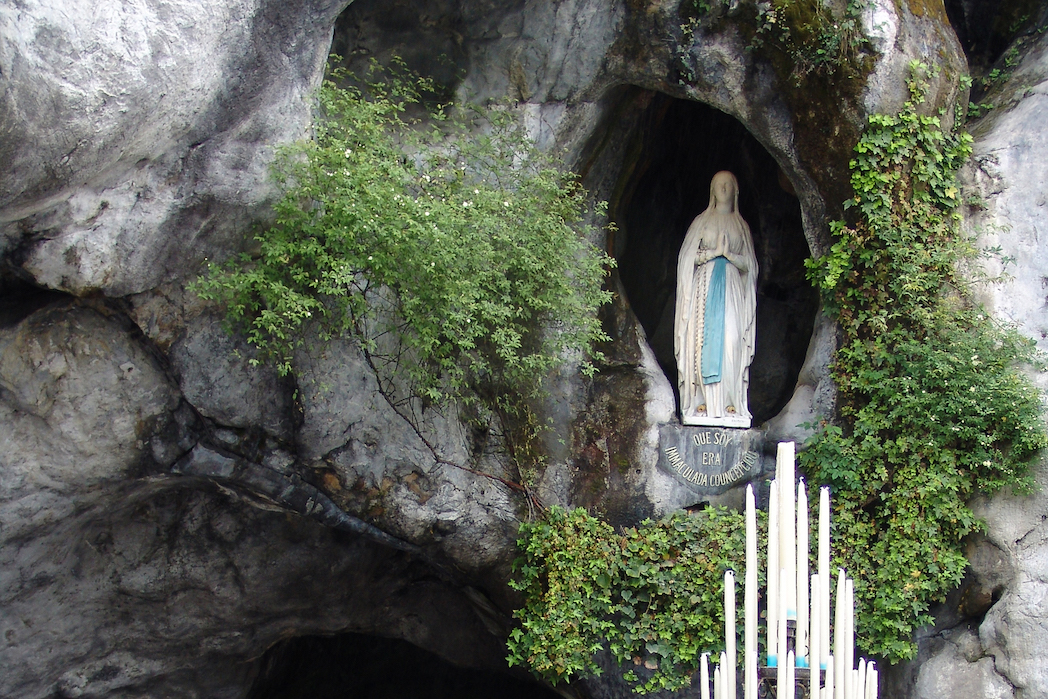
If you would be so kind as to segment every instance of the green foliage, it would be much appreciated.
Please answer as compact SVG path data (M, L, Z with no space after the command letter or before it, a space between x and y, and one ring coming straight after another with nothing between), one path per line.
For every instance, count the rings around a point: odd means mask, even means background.
M397 72L365 89L348 86L352 77L337 72L321 87L313 140L281 150L274 170L284 194L275 207L275 222L257 234L257 252L215 267L196 286L201 296L224 303L232 323L284 374L294 370L296 353L314 331L322 341L339 335L354 338L377 371L384 393L405 404L418 399L432 403L454 398L470 401L480 394L495 412L519 412L521 399L535 393L543 376L568 356L590 353L594 343L605 339L595 312L611 295L600 287L612 260L585 241L586 194L570 174L559 168L553 156L538 152L511 111L447 105L425 111L424 96L434 88L429 82ZM426 121L410 119L409 114L425 114Z
M742 27L749 37L749 50L756 50L766 47L785 55L793 81L797 84L810 74L826 76L852 77L860 56L870 45L862 30L861 13L866 3L862 0L849 0L842 6L817 0L773 0L769 2L716 0L688 0L680 5L684 45L689 44L696 29L704 22L715 21L722 16L730 18L734 25Z
M1004 486L1028 487L1027 464L1046 443L1038 392L1016 367L1035 358L1033 344L1013 330L998 326L974 304L957 267L978 253L959 228L959 191L954 174L970 154L971 136L944 131L938 118L918 113L927 90L928 67L914 63L910 100L898 114L872 116L851 163L854 200L847 203L861 214L853 226L838 221L832 228L837 239L829 253L808 263L811 278L823 291L826 304L837 314L843 334L833 371L838 388L840 424L823 426L799 457L812 482L833 486L836 561L855 577L858 640L867 652L891 661L914 657L914 629L931 621L928 607L958 585L967 564L960 541L981 526L966 503L976 493L990 493Z
M990 106L1005 106L1001 101L1008 97L999 90L1011 79L1024 57L1048 29L1048 14L1038 11L1037 2L1020 2L1000 7L991 31L991 45L1007 42L1009 47L997 58L992 66L982 65L977 56L973 58L971 68L974 74L981 76L972 81L973 105L979 109L969 111L969 118L980 118Z
M525 605L514 614L522 623L509 637L509 664L527 666L538 676L554 683L601 672L593 656L603 649L629 668L624 675L638 694L687 687L703 652L719 652L724 646L723 576L726 569L743 570L745 551L744 515L721 508L710 508L695 514L677 512L658 522L648 520L618 535L607 525L579 508L568 512L552 507L543 521L521 524L518 543L524 555L515 564L520 577L510 585L524 593ZM737 594L741 599L741 576Z

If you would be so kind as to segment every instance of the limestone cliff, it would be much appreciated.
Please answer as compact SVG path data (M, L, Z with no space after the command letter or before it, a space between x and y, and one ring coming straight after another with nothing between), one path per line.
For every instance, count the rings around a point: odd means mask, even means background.
M433 414L416 431L385 403L354 345L336 340L301 360L309 375L289 380L250 362L252 349L222 328L220 313L186 290L205 262L243 250L276 194L267 170L276 146L308 135L313 95L332 46L354 67L397 53L463 99L509 98L543 147L558 148L596 197L609 201L621 233L602 242L614 254L638 260L612 280L619 297L605 315L613 346L594 380L569 372L553 378L545 412L555 425L537 492L546 503L591 505L616 525L697 503L698 498L656 467L657 426L674 418L675 398L659 328L669 286L659 276L680 220L706 196L696 184L710 149L722 145L752 197L762 254L765 348L757 347L766 439L804 437L800 424L833 409L833 388L825 373L836 335L803 279L803 258L826 249L829 224L846 195L848 156L867 115L899 107L908 60L933 56L942 68L932 101L953 105L966 58L939 2L874 0L862 14L870 59L846 86L797 76L774 50L752 50L753 28L726 17L690 24L692 3L675 0L356 0L24 1L0 6L0 590L0 697L243 697L267 648L289 637L350 631L403 638L465 666L500 668L514 598L505 584L525 503L514 489L484 473L513 479L493 442L479 442L452 414ZM1042 607L1044 530L1041 500L1001 497L985 504L989 546L1000 553L997 600L981 625L924 652L930 660L899 679L899 695L934 696L929 677L979 676L984 696L1048 697L1048 676L1037 661L1048 631ZM1043 341L1044 97L1048 65L1042 45L1014 72L1015 98L978 132L976 182L992 205L972 219L1021 261L1012 282L988 292L999 313ZM593 683L576 691L610 697L614 690Z

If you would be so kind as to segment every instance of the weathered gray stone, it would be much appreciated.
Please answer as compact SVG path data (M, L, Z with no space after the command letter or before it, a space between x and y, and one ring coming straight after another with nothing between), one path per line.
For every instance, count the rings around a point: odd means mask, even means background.
M143 291L163 281L180 278L201 260L240 245L239 237L274 193L267 176L274 146L304 136L310 114L309 95L317 86L329 44L331 24L346 0L244 0L220 4L152 0L134 4L79 0L59 3L35 0L0 7L0 66L5 84L0 95L0 158L6 164L0 178L0 248L6 260L14 256L39 284L78 293L99 289L114 296Z
M968 699L974 697L985 699L1010 699L1016 695L1013 687L995 670L993 657L971 658L965 654L964 647L973 643L978 647L978 638L968 630L947 641L940 652L922 664L918 674L914 696L919 699Z
M211 310L185 290L201 261L238 250L274 195L266 173L275 146L305 135L333 23L346 0L236 0L220 5L152 0L134 3L25 1L0 7L0 249L4 265L44 287L120 300L48 307L0 334L0 695L24 697L240 697L263 650L284 636L352 630L401 637L462 664L499 667L512 595L505 587L517 524L529 511L496 435L465 429L455 411L388 401L352 342L317 343L299 357L295 386L247 363L242 341L224 336ZM938 55L946 68L934 100L947 102L962 58L941 17L915 14L906 3L875 2L867 23L884 55L856 103L814 105L833 117L841 132L812 128L803 97L735 27L704 27L683 45L677 1L356 1L358 35L348 43L351 64L406 48L424 65L449 49L448 85L461 97L512 99L539 145L563 151L600 198L612 200L630 162L625 139L607 123L639 118L631 86L705 103L737 118L771 154L797 198L808 247L818 253L827 245L826 212L838 206L850 142L868 111L887 111L899 103L901 66L915 56ZM659 424L675 420L675 396L623 294L604 319L614 339L596 379L582 379L572 364L550 381L550 399L536 411L554 421L533 490L544 503L589 506L619 525L697 503L695 495L656 468ZM1045 684L1033 665L1045 614L1025 594L1043 586L1040 535L1008 544L1011 530L1039 531L1028 507L1011 526L1004 511L991 517L992 542L1017 560L1016 577L979 631L1000 672L1031 698ZM803 436L799 423L828 414L834 398L827 368L835 332L824 319L817 327L792 402L765 427L768 440ZM999 678L975 652L951 650L938 661L996 692ZM363 520L422 549L417 559L335 529ZM1006 159L1002 171L1024 179L1041 176ZM739 505L737 491L710 500ZM1003 126L982 144L1009 137ZM1036 130L1033 111L1018 128ZM933 665L924 684L937 687Z
M448 416L436 408L423 408L417 400L402 403L396 411L378 389L375 376L353 342L336 340L303 352L298 363L307 368L299 378L303 420L297 436L300 458L306 461L320 461L336 475L337 491L333 498L352 512L376 512L374 521L397 536L419 544L438 543L441 550L465 570L479 570L508 563L512 553L519 503L515 503L508 488L498 478L515 479L497 460L474 460L467 454L464 429L451 409Z
M801 444L808 438L819 421L831 417L836 395L836 388L830 375L830 368L837 345L837 330L834 322L825 314L819 314L813 332L812 339L791 400L781 412L766 423L765 441L772 443L783 441L794 441Z
M1048 349L1048 309L1045 305L1043 279L1048 277L1048 260L1040 251L1040 243L1048 234L1048 195L1043 184L1048 178L1048 138L1043 127L1048 114L1048 42L1042 41L1017 68L1005 89L1019 100L1012 108L999 112L993 111L977 125L974 158L973 194L981 197L985 210L973 212L967 219L970 230L987 246L1000 246L1002 255L1012 259L1009 265L988 264L989 274L1005 273L1007 278L985 289L984 302L996 316L1018 325L1022 332L1038 342L1041 348ZM1041 388L1048 388L1042 377Z
M435 577L431 567L418 564L404 554L287 514L262 510L216 491L202 480L188 478L176 483L138 483L112 490L106 500L62 519L44 536L0 545L0 632L4 672L0 673L0 695L28 699L51 697L242 697L250 683L258 654L277 640L301 633L330 633L345 629L398 636L463 666L497 668L503 664L501 639L487 631L485 613L459 583Z
M169 359L178 376L183 395L201 414L221 425L239 428L257 428L285 441L291 438L291 382L280 377L272 366L250 364L257 353L240 338L233 338L219 320L206 314L192 320L185 329L185 335L169 349Z
M137 476L142 462L150 460L150 437L168 421L178 401L177 390L152 356L141 349L131 337L130 328L89 309L66 303L39 311L15 326L0 331L0 541L44 534L86 502L93 502L100 491Z

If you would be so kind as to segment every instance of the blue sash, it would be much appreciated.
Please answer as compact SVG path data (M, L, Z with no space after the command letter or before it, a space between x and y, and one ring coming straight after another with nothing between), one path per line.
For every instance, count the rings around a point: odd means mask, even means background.
M701 372L703 385L720 382L721 378L724 341L725 313L726 258L722 256L715 259L713 271L710 279L705 303L703 337L703 343L701 355Z

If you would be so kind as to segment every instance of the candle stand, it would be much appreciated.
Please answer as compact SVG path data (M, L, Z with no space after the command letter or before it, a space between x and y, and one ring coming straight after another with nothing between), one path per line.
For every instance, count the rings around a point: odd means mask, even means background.
M757 695L758 699L777 699L777 680L778 666L765 666L758 667L758 682ZM795 668L794 699L808 699L813 696L818 696L818 691L822 686L822 680L824 673L820 670L818 674L819 685L814 693L810 690L812 675L811 668ZM790 619L787 623L787 645L789 650L795 650L796 632L796 621Z
M779 443L775 477L770 486L768 527L767 588L758 591L756 504L752 485L746 489L746 565L744 581L743 653L737 658L735 572L726 570L724 587L725 623L725 651L711 674L708 653L700 658L700 699L878 699L878 676L875 663L855 656L854 586L842 568L832 577L830 571L830 490L824 486L819 493L817 572L809 571L811 524L808 517L808 499L805 481L795 479L793 442ZM766 660L762 665L758 652L758 597L763 597L766 613L765 638ZM832 613L830 581L836 576Z

